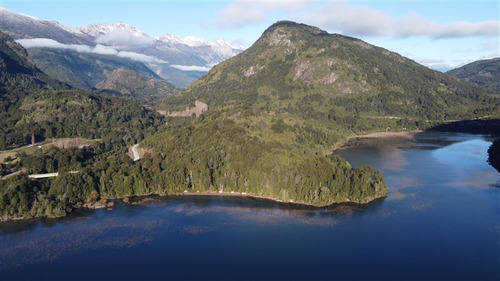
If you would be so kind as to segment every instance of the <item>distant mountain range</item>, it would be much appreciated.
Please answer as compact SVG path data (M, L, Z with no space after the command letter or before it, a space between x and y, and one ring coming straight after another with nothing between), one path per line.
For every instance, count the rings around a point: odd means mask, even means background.
M494 59L480 60L476 61L455 69L448 71L447 73L455 76L464 81L469 82L476 85L486 89L500 94L500 58L492 58Z
M63 25L57 22L45 20L13 12L4 8L0 8L0 29L15 39L29 51L30 55L34 54L35 62L44 70L42 66L58 63L60 69L70 72L76 73L80 72L75 65L68 62L66 56L75 56L75 53L85 54L87 61L93 60L95 65L99 65L105 55L107 61L119 58L129 61L118 67L130 67L131 61L138 62L145 65L159 76L179 87L185 87L208 71L211 67L241 52L243 47L233 45L223 40L208 41L194 37L178 38L172 35L167 34L154 38L132 26L121 22L114 24L93 24L74 29ZM75 83L73 79L59 76L55 78L78 87L89 87L94 86L93 81L87 81ZM106 76L106 69L93 68L94 72ZM135 72L142 73L140 69L132 67ZM80 80L87 80L80 76Z

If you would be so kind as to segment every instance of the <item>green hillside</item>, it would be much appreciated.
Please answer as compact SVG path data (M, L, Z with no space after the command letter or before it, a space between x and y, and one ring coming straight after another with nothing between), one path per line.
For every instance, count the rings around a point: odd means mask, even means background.
M107 90L115 93L120 96L130 98L143 104L147 104L153 107L159 101L179 91L176 87L164 80L155 78L146 79L138 73L130 69L121 67L110 73L107 78L95 85L97 89Z
M105 97L79 90L69 90L70 86L54 80L39 70L23 48L8 36L0 32L0 109L0 149L28 144L33 133L38 140L55 137L72 137L101 138L107 136L113 136L131 143L141 139L145 135L153 133L149 129L161 123L161 118L134 102L116 98Z
M38 69L22 47L0 31L0 121L0 150L25 147L25 149L16 149L15 162L10 155L0 166L0 221L4 220L48 216L62 216L88 201L94 203L100 198L130 194L128 189L123 188L124 172L129 173L133 162L127 154L127 146L134 144L151 135L164 125L164 118L146 109L142 105L127 99L97 95L91 92L71 89L70 86L54 80ZM35 147L26 148L31 142L32 134L37 142L49 138L81 137L100 141L88 148L59 149L55 147L46 150ZM29 179L26 173L45 173L47 172L61 172L61 177L55 180L34 181ZM115 184L107 190L99 190L99 179L104 178L104 174L116 177ZM135 176L144 181L143 174L134 171ZM66 173L71 169L78 170L77 174ZM107 184L113 181L108 178ZM147 189L139 192L146 193Z
M447 73L455 76L464 81L469 82L478 86L496 93L500 93L500 58L492 58L494 59L482 60L476 61L455 69L448 71Z
M252 110L257 113L275 112L280 115L286 114L319 120L338 119L355 116L361 118L384 117L399 117L414 120L445 120L477 117L495 110L490 104L498 99L487 95L485 91L452 77L430 69L400 55L356 39L336 34L330 34L315 27L284 21L275 24L268 28L257 42L243 53L216 66L205 76L191 85L187 90L166 102L165 107L183 106L197 98L213 107L230 104Z

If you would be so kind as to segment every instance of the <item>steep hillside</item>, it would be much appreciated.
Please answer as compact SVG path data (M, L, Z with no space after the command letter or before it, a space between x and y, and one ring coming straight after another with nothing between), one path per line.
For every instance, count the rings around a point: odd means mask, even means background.
M212 107L234 103L258 112L273 112L323 120L356 116L362 118L386 118L395 117L416 120L445 120L481 116L494 109L485 100L494 101L484 91L447 75L431 70L395 53L366 43L358 39L335 34L330 34L315 27L283 21L270 26L254 45L241 54L218 65L204 77L198 81L170 102L172 107L199 99L207 103Z
M66 85L51 79L37 68L28 57L26 51L8 36L0 32L0 150L16 148L15 152L9 151L10 156L0 164L0 221L14 219L62 216L74 209L86 204L99 204L98 200L121 195L146 194L152 191L144 186L153 182L152 175L162 175L148 163L143 168L139 165L134 168L132 159L127 154L127 147L154 133L164 125L164 118L133 101L127 99L103 96L80 90L68 90ZM92 139L90 147L76 147L67 149L26 147L31 141L33 135L36 142L52 138L65 138L80 137ZM59 172L57 179L37 181L29 179L27 173ZM125 178L131 176L142 183L130 187L131 181ZM79 171L76 173L68 173L70 169ZM10 161L10 157L15 157L17 161ZM143 172L150 168L151 174Z
M55 79L59 80L77 88L84 89L90 89L95 88L96 84L104 80L116 69L123 67L133 70L146 78L160 78L157 75L142 63L124 58L112 56L84 53L79 53L75 51L58 49L42 48L28 48L28 54L42 71Z
M500 93L500 58L492 58L494 59L482 60L476 61L455 69L448 71L447 73L455 76L464 81L469 82L485 89L492 91L496 93Z
M153 132L155 127L162 123L162 118L145 109L141 105L127 100L97 96L91 93L78 90L69 90L69 86L50 78L37 68L24 49L7 35L0 32L0 109L0 149L27 144L33 132L37 140L53 137L72 137L76 136L92 138L114 137L121 141L134 142Z
M147 79L140 75L136 72L126 68L119 68L114 71L104 80L96 84L96 89L110 90L116 92L121 96L127 97L145 104L154 105L159 101L179 91L177 88L164 80L155 78Z
M39 89L53 89L66 88L69 87L51 78L37 68L33 60L28 55L25 49L17 43L13 41L11 37L0 31L0 90L15 88L16 90Z

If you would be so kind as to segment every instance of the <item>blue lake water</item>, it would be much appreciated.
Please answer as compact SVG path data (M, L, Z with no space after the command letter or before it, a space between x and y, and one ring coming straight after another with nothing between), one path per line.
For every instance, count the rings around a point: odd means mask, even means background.
M220 197L174 197L160 198L138 205L118 204L111 210L78 210L66 218L4 223L0 224L0 280L197 280L493 280L500 280L500 187L500 174L486 163L487 150L492 141L488 137L474 135L439 133L424 133L416 136L414 140L403 139L365 140L352 147L335 152L349 160L353 166L368 164L382 171L389 187L389 196L367 205L342 205L316 209L252 199Z

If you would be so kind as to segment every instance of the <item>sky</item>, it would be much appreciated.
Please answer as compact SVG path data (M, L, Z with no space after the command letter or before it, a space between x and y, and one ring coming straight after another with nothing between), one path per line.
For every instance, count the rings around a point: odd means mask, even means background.
M267 27L278 20L291 20L319 27L331 33L337 33L362 39L367 42L397 52L429 67L440 70L446 70L480 59L499 57L499 19L500 9L498 0L456 1L435 0L413 1L377 0L351 1L345 0L311 1L304 0L286 1L281 0L267 1L242 0L236 1L173 1L158 0L154 1L115 0L101 1L92 0L86 1L56 0L49 1L27 0L0 0L0 6L10 10L44 19L57 21L66 26L77 27L95 23L114 23L119 21L133 25L153 37L168 33L178 37L194 36L209 40L221 39L248 47L257 40Z

